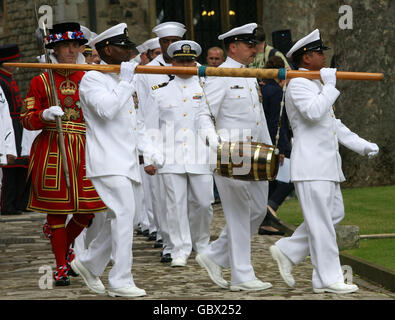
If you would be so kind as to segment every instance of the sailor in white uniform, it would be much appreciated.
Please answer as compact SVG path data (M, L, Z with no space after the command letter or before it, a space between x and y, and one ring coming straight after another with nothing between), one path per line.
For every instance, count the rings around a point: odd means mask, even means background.
M17 154L13 127L12 122L10 115L8 103L4 93L0 86L0 165L6 165L10 161L15 161ZM2 181L2 168L0 168L0 188ZM0 198L1 200L1 193Z
M140 163L140 169L143 179L142 188L143 188L141 200L139 204L138 217L138 221L139 227L138 231L145 235L148 233L148 240L156 240L154 247L157 248L161 248L163 243L161 235L158 231L159 222L156 216L153 212L151 194L148 178L144 171L144 164ZM145 65L154 59L161 51L158 37L144 41L141 45L137 46L137 50L139 51L139 58L134 58L134 62L140 60L139 65ZM137 93L134 97L136 107L138 107L140 103Z
M228 282L222 278L222 268L231 268L230 290L235 291L245 290L250 291L264 290L270 288L271 284L257 279L251 261L251 238L257 231L260 224L265 217L268 194L268 181L243 181L220 176L214 172L214 178L219 192L226 221L226 225L218 239L209 245L208 249L197 255L196 259L199 264L207 270L210 277L220 287L229 288ZM199 127L207 131L212 148L216 149L218 142L216 129L222 141L256 141L272 145L258 91L259 89L256 79L246 78L216 77L218 78L207 78L205 89L206 96L202 102L201 110L198 115ZM256 53L255 32L258 24L252 23L233 29L217 38L224 41L225 47L228 56L225 62L218 67L227 68L244 68L252 62ZM215 129L210 118L211 113L217 122Z
M132 96L135 91L133 82L134 70L138 63L129 62L134 44L128 39L127 26L124 22L105 31L96 37L93 42L102 59L102 64L121 64L120 74L91 71L86 74L81 81L80 90L81 105L87 125L86 140L86 175L92 182L99 195L108 208L105 223L95 239L90 243L89 248L79 255L72 261L71 266L76 273L81 275L88 287L96 293L104 293L105 289L99 277L104 271L111 257L114 263L109 273L109 295L129 297L144 296L146 292L136 286L131 272L132 264L133 221L136 209L136 186L141 183L138 158L139 152L144 155L147 173L154 174L163 162L162 154L154 148L145 137L145 129L142 121L138 121Z
M15 160L17 156L15 140L13 127L9 109L8 103L4 93L0 86L0 164L3 165L8 163L8 160L14 159ZM1 184L1 178L0 181Z
M157 144L157 133L159 129L159 123L158 110L153 108L152 97L152 88L160 84L167 82L174 77L166 74L137 74L135 78L136 84L137 95L139 102L139 106L146 128L152 135L153 142ZM172 244L169 238L168 224L166 219L165 202L165 193L162 179L160 175L149 176L143 174L144 183L149 186L146 190L150 190L151 199L153 213L156 217L158 224L157 239L161 235L163 243L163 249L161 262L171 262L171 256ZM167 49L171 43L181 40L186 31L184 24L173 22L165 22L154 27L152 31L159 37L159 42L163 53L157 57L146 65L150 66L171 66L171 59L167 53Z
M161 48L159 41L159 37L154 37L156 38L152 38L144 42L143 44L146 48L146 54L149 61L150 62L162 53Z
M358 286L351 284L345 284L339 259L339 253L336 239L335 226L344 218L344 209L340 185L345 180L341 167L341 158L339 152L339 143L361 155L375 156L379 150L378 146L363 139L348 129L334 114L333 106L340 93L335 87L336 83L336 69L324 68L325 60L324 50L329 49L323 45L319 30L317 29L297 42L286 55L291 58L300 70L320 70L322 81L303 78L295 78L290 80L285 97L287 114L293 131L294 141L291 156L291 179L294 185L303 213L304 221L295 231L291 237L283 238L270 248L273 257L278 263L280 274L288 285L292 287L295 281L291 273L293 266L298 264L310 255L313 268L312 283L314 292L350 293L358 290Z
M187 265L187 260L193 248L197 254L208 247L210 236L210 224L212 219L213 185L213 179L208 157L208 148L199 136L195 121L195 116L203 96L202 89L197 76L181 75L161 85L153 92L154 102L153 106L159 110L159 125L163 139L163 151L165 162L159 173L163 177L166 197L166 214L169 230L170 239L173 245L171 253L172 260L171 267L181 267ZM194 41L182 40L171 44L168 49L169 56L173 58L172 66L191 67L196 66L196 58L201 54L201 46Z

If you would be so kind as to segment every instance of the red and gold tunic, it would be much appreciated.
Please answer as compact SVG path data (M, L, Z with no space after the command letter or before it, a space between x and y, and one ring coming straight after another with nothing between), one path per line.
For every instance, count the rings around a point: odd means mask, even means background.
M33 143L31 150L28 174L32 180L28 205L28 209L35 211L55 214L92 213L106 210L106 206L101 200L93 186L91 181L86 178L85 155L85 137L86 127L79 101L79 84L84 74L80 71L74 72L66 70L57 70L54 74L59 102L64 112L62 119L62 125L70 178L70 189L67 188L63 170L62 159L58 144L58 136L55 121L47 121L42 118L43 111L50 107L51 95L48 74L44 73L32 79L21 114L21 120L24 127L30 130L42 130Z

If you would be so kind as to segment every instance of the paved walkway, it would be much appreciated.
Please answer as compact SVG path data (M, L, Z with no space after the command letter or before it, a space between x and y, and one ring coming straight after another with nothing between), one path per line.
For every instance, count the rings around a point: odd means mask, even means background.
M297 283L293 289L287 287L279 275L276 264L272 261L268 248L280 237L254 235L252 242L252 261L257 277L264 281L269 281L274 285L271 289L260 292L232 292L220 288L211 282L205 270L196 263L194 253L190 256L187 267L181 268L173 268L168 264L160 263L160 249L153 249L153 242L142 236L135 236L133 249L134 253L133 274L137 286L146 290L147 296L136 299L143 300L197 300L201 299L216 300L316 300L395 300L395 294L372 285L354 276L354 283L358 284L360 288L358 292L347 295L323 294L313 294L311 283L312 268L309 259L293 269L293 274ZM73 299L84 300L115 299L104 295L97 295L89 291L80 277L71 278L71 285L67 287L61 287L45 288L45 270L55 269L54 257L51 251L49 240L45 239L41 231L45 214L32 213L19 216L0 216L0 300L20 300ZM215 204L211 238L215 239L219 234L224 222L221 206ZM109 267L102 278L104 285L108 285L107 276ZM227 269L224 273L224 278L230 280L230 273Z

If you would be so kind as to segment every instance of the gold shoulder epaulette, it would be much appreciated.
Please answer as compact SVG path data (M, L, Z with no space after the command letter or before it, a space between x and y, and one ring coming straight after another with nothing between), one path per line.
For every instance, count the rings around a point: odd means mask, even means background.
M165 82L160 84L159 84L151 87L152 90L154 90L167 86L169 82Z

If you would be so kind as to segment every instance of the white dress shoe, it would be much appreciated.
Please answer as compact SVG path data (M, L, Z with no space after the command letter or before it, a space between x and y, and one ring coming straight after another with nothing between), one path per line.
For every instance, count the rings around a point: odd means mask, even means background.
M174 258L171 262L171 267L183 267L187 265L187 259L183 257L178 257Z
M324 293L326 292L340 294L345 294L354 292L358 290L359 289L357 285L352 285L343 283L339 282L341 283L336 283L329 286L325 288L313 288L314 293Z
M286 255L283 254L279 248L274 245L269 248L271 253L272 257L277 263L279 271L281 276L288 286L293 287L295 283L295 281L291 273L291 272L293 268L293 264Z
M227 289L228 287L228 283L226 280L222 278L222 268L205 255L201 253L197 255L195 259L201 267L205 268L213 282L222 288Z
M126 287L113 289L109 289L108 292L109 296L114 297L137 297L144 296L146 295L146 291L135 286L129 286L131 287Z
M101 294L105 293L105 288L99 277L93 275L88 269L84 267L77 257L71 262L71 267L75 273L79 274L82 278L89 289L96 293Z
M261 280L257 279L255 280L253 280L242 283L237 284L233 285L230 286L230 290L233 291L259 291L271 288L272 286L272 284L268 282L262 282Z

